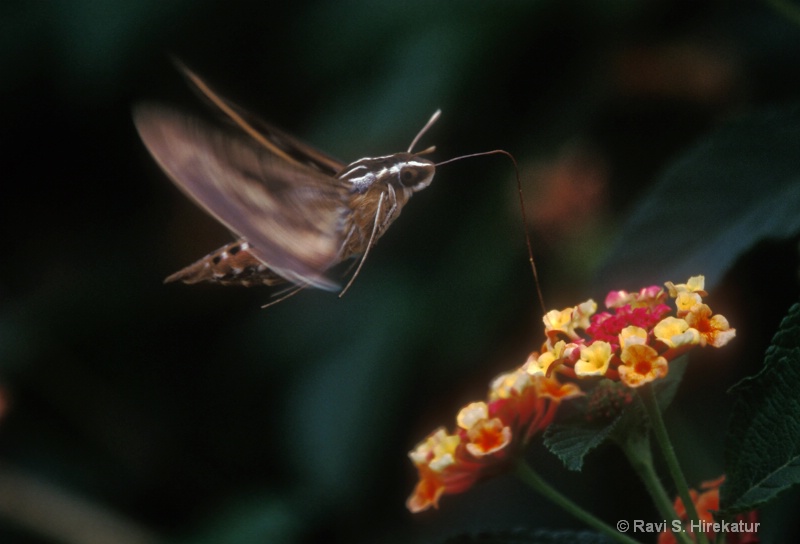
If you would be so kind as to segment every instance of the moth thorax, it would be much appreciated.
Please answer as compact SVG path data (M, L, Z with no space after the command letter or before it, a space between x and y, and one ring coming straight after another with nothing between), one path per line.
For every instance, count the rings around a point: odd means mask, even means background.
M435 163L410 153L399 153L394 155L372 158L364 158L352 163L342 170L337 177L352 184L352 192L363 193L376 184L391 185L397 190L415 192L423 189L431 183L435 172Z

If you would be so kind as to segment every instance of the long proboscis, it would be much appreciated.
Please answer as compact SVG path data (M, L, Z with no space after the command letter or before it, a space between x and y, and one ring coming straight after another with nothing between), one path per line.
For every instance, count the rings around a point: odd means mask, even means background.
M520 205L523 228L529 259L539 301L544 315L547 311L543 296L533 255L531 239L528 230L528 224L526 215L524 198L518 164L513 155L510 152L500 149L475 153L464 155L446 160L435 164L436 168L437 167L464 159L490 155L505 155L510 159L514 167Z

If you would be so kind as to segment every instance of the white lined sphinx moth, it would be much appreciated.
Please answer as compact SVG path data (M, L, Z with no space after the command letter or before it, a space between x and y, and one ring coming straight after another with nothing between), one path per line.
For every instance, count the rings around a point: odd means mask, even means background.
M163 107L144 105L134 109L134 122L146 147L163 170L183 192L235 234L238 239L168 277L165 281L201 282L208 281L229 285L273 285L286 282L296 285L298 290L308 286L331 290L339 287L324 274L332 267L351 258L362 257L359 266L350 281L355 278L370 249L398 216L412 195L431 184L436 164L420 156L434 148L415 154L412 150L417 141L439 116L438 110L414 139L407 152L372 158L364 158L346 165L246 113L214 92L194 73L181 67L190 82L236 126L228 131Z

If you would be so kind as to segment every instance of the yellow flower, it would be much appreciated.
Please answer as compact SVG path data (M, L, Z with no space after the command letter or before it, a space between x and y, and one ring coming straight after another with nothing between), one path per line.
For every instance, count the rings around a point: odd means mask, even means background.
M572 338L576 338L577 334L576 329L584 329L589 326L591 316L597 311L597 305L591 298L577 306L560 310L551 310L542 318L545 325L545 332L548 337L552 337L554 333L561 332Z
M597 310L597 304L594 300L590 299L574 307L573 315L574 327L585 329L590 325L590 317L595 314Z
M440 427L427 437L425 441L417 445L417 447L409 453L409 457L416 466L426 465L437 472L454 463L454 454L456 449L460 442L458 435L448 435L444 427Z
M543 318L546 332L553 331L561 331L571 335L573 334L572 319L573 308L569 308L562 310L550 310Z
M513 371L502 374L496 377L491 383L489 397L492 400L499 398L508 398L514 395L518 395L531 385L531 371L526 371L524 366ZM530 361L534 354L531 354Z
M674 284L671 282L666 282L665 285L667 287L670 297L675 298L677 297L679 293L695 293L701 297L707 296L707 293L704 289L704 276L701 275L690 277L686 284Z
M690 311L696 306L702 303L702 297L697 293L682 291L677 293L676 299L675 301L678 315L684 315Z
M690 327L686 320L673 317L667 317L657 324L654 328L654 336L672 349L683 345L697 345L700 341L700 333L695 329Z
M668 365L667 360L663 357L659 356L657 351L650 346L637 344L632 344L623 349L620 357L623 364L618 369L621 381L630 387L638 387L647 383L666 376L668 371Z
M619 335L620 347L624 348L629 345L640 344L646 344L648 339L648 334L645 329L637 326L630 326L623 328Z
M529 358L524 367L527 373L532 376L536 375L543 376L547 375L551 366L555 363L560 363L564 355L565 349L567 345L565 341L559 340L552 348L535 358Z
M468 430L474 426L478 421L488 419L488 405L484 402L473 402L461 409L458 414L456 419L458 426L463 429Z
M582 347L580 355L581 359L575 365L575 373L579 376L601 376L605 374L608 368L612 354L611 344L603 341L596 341L590 345Z

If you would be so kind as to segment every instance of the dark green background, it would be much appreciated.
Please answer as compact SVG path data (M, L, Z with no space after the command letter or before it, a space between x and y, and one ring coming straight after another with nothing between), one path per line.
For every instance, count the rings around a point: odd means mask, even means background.
M732 217L713 208L714 200L750 202L723 176L725 191L675 193L659 206L675 211L658 236L626 246L626 222L662 171L708 133L739 115L796 102L800 93L800 27L762 2L519 1L515 2L258 2L81 0L73 2L4 2L0 8L0 131L3 166L0 181L0 382L7 403L0 429L0 543L91 542L40 510L49 492L93 505L87 519L120 516L146 533L139 541L129 525L117 531L116 542L435 542L462 532L513 527L571 528L573 521L507 476L485 483L461 496L444 498L440 511L411 516L403 505L416 480L406 453L434 427L452 424L459 406L482 397L493 375L520 364L542 342L539 306L530 276L511 163L498 156L444 166L376 247L349 293L341 300L331 293L310 290L263 312L268 290L160 284L164 277L232 238L173 188L148 155L131 124L131 105L147 100L203 111L169 59L177 56L232 100L345 161L403 150L436 107L444 114L420 145L437 145L436 160L500 147L513 153L522 167L533 243L548 308L571 305L592 297L601 302L607 289L632 289L674 278L665 272L682 257L660 249L665 238L694 241ZM721 474L727 387L758 369L766 344L797 293L797 231L749 239L710 280L712 307L726 313L740 333L731 348L697 354L703 370L689 369L673 418L679 451L691 457L686 476L694 484ZM616 452L608 448L589 458L583 475L567 473L543 450L531 454L546 476L604 519L658 519ZM630 258L641 264L656 255L657 271L633 273ZM702 210L681 217L681 205L692 199ZM46 490L24 498L34 484Z

